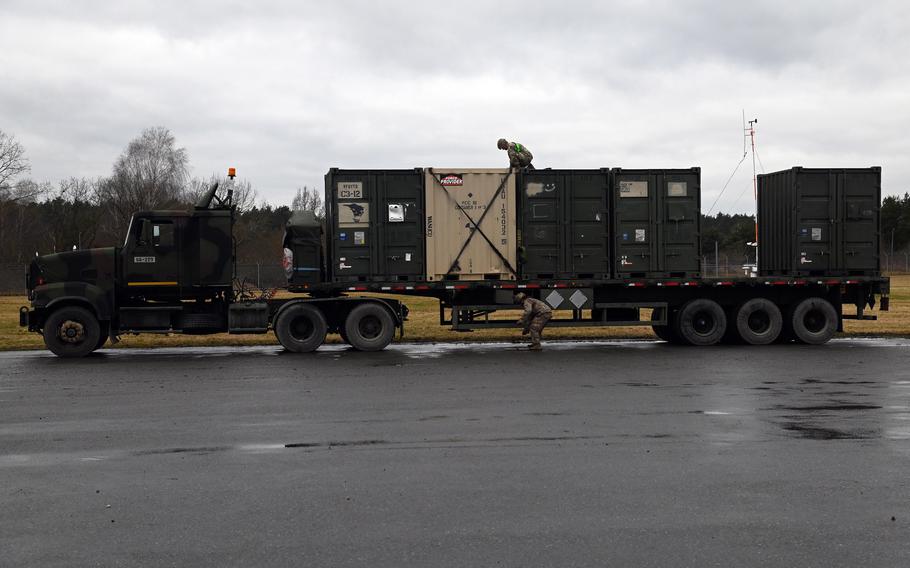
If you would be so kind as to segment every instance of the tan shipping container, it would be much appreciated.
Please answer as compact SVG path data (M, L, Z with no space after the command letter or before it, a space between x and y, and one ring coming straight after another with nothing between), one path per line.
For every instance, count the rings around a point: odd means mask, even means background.
M452 280L515 279L517 264L516 193L515 173L507 169L489 169L427 168L425 184L426 198L426 243L427 281ZM471 231L477 222L483 235L478 231ZM483 215L489 206L490 211Z

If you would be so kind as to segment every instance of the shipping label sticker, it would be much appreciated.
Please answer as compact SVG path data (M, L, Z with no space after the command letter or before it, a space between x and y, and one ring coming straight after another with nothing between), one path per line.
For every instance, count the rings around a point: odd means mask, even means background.
M388 221L391 223L397 223L405 221L405 208L403 204L388 204Z
M439 180L441 185L447 187L459 187L464 185L463 176L456 174L442 174Z
M687 182L668 182L667 191L667 195L670 197L683 197L687 196Z
M355 231L354 234L354 238L353 240L355 245L364 245L365 243L365 232L363 231Z
M822 229L818 227L813 227L811 230L811 240L814 241L821 241L822 239Z
M344 199L364 199L363 195L362 182L338 182L336 187L337 197L339 200Z
M648 197L648 181L631 181L625 180L619 182L619 192L621 198L644 198Z
M405 261L407 262L411 262L412 254L410 253L405 253Z
M635 242L645 242L646 240L646 233L645 229L635 229Z
M369 226L369 203L365 202L353 202L351 203L343 203L339 204L338 213L339 228L362 227Z

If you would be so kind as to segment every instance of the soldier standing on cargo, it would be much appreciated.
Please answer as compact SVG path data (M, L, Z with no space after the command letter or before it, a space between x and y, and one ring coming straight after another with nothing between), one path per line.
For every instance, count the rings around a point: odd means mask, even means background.
M524 327L523 335L530 334L532 343L529 345L530 350L538 351L542 349L540 341L543 329L552 317L552 309L543 301L528 297L526 294L519 292L514 295L515 301L523 306L524 310L524 314L519 320L517 325Z
M511 168L518 168L535 169L532 164L533 156L528 148L517 142L508 142L505 138L498 139L497 147L501 150L507 150Z

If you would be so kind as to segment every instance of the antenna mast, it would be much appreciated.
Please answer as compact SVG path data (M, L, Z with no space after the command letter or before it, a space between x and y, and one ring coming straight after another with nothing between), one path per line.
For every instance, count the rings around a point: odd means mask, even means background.
M746 135L749 136L751 143L753 178L753 197L756 206L755 213L754 234L754 238L756 258L756 267L758 260L758 229L757 218L758 212L757 189L756 158L755 131L755 126L758 122L757 118L748 121L748 128L746 129Z

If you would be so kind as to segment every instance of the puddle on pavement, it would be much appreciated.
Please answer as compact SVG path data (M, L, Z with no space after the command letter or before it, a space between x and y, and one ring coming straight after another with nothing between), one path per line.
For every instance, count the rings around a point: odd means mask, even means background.
M852 430L841 430L833 428L814 426L801 423L792 422L782 424L781 428L799 438L815 440L862 440L873 439L881 437L881 433L876 430L866 430L862 429Z

